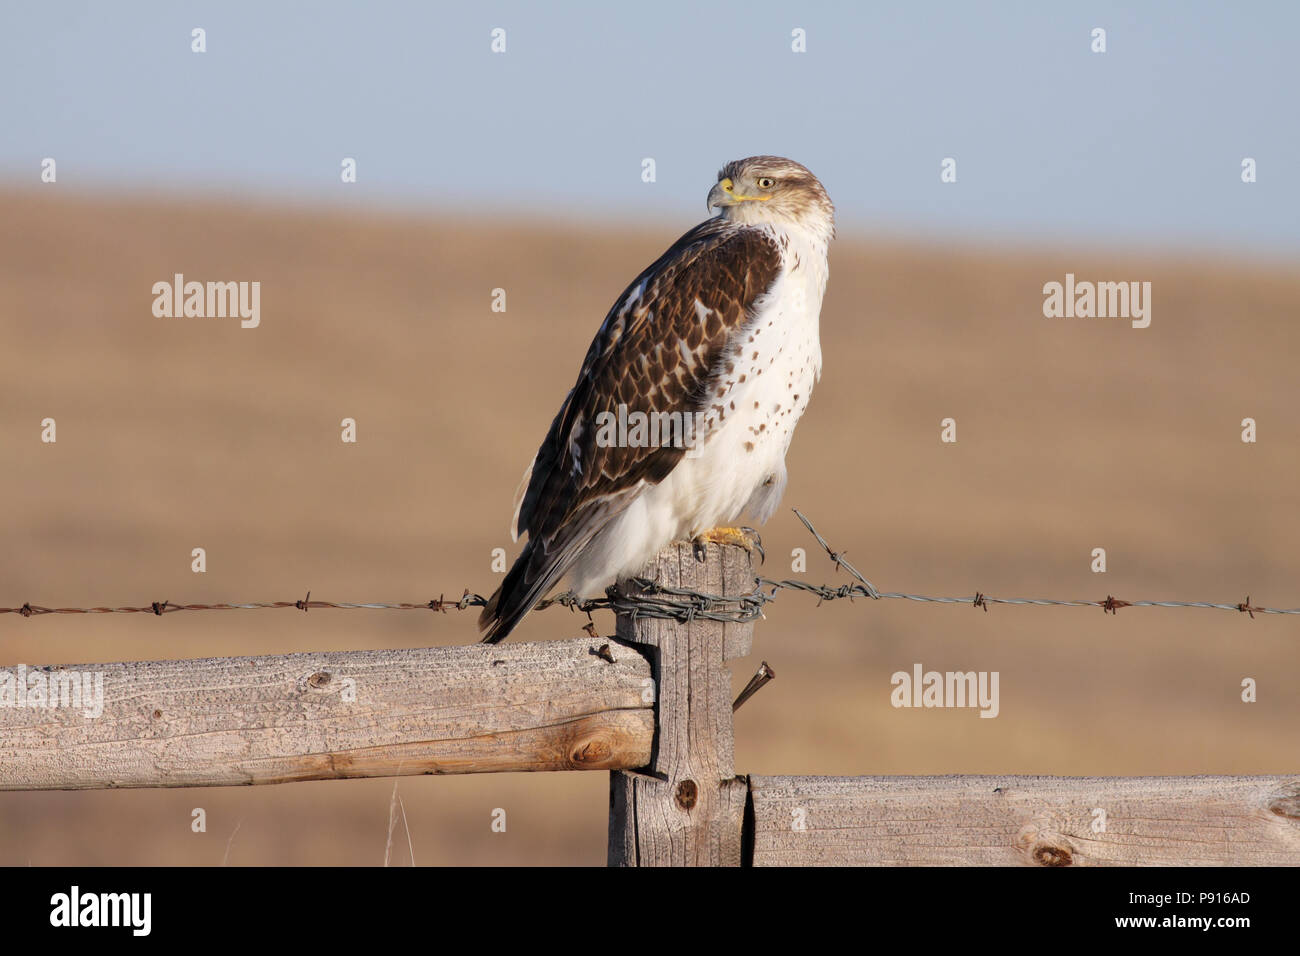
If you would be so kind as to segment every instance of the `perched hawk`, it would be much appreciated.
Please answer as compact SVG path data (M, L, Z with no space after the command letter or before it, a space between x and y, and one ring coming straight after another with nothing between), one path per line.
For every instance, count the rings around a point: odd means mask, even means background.
M520 485L511 536L527 533L529 541L480 616L485 642L500 642L566 573L577 596L599 596L617 579L636 573L666 544L681 539L735 540L738 529L727 528L747 513L760 524L774 512L786 484L785 454L820 373L819 313L828 276L827 247L834 233L833 205L821 183L806 167L782 157L758 156L726 164L707 197L708 208L722 211L689 231L635 279L610 310L588 350L578 376Z

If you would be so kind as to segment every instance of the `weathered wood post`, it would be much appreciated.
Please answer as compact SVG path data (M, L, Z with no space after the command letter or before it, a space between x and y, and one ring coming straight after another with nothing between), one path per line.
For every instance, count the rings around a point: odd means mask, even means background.
M747 793L747 781L735 775L730 672L725 662L749 654L754 624L697 618L685 622L640 614L618 613L617 639L638 646L649 657L656 690L656 732L651 763L640 771L612 771L608 861L610 866L739 866L742 861L742 826ZM683 588L729 599L752 593L755 580L749 553L737 546L709 544L703 561L697 560L691 544L680 543L666 547L641 575L661 588Z

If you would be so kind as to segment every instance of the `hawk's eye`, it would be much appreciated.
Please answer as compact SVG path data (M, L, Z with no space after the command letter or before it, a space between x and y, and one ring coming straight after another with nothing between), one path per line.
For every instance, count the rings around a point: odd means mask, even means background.
M757 180L757 186L763 189L771 189L775 184L775 179L768 177L762 177Z

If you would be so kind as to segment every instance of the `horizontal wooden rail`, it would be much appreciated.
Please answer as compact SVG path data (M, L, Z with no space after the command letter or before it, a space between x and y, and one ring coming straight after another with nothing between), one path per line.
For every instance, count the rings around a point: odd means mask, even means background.
M1300 865L1300 776L1213 776L1112 778L1024 776L912 776L830 777L750 776L753 821L753 865L772 865Z
M654 735L654 691L649 663L637 650L615 643L601 655L603 640L583 639L553 642L106 664L27 669L34 686L70 675L102 675L102 713L92 717L93 702L83 700L81 708L34 706L28 692L23 706L0 706L0 789L22 790L245 785L334 778L468 772L631 769L649 763ZM0 666L0 681L18 670Z

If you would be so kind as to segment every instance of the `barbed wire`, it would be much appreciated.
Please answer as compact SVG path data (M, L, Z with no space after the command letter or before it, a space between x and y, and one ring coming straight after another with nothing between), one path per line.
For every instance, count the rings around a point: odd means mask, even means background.
M857 580L860 584L829 587L796 580L775 581L759 578L761 583L775 588L799 590L814 593L824 600L858 596L876 599L903 599L916 602L950 604L970 604L987 612L989 604L1055 606L1082 606L1102 608L1104 613L1116 614L1119 608L1130 607L1203 608L1236 611L1247 614L1253 619L1255 613L1293 615L1300 614L1300 608L1282 609L1252 605L1250 595L1241 603L1222 603L1195 601L1125 601L1109 595L1103 600L1073 600L995 597L978 591L973 596L961 597L932 596L900 592L880 592L847 561L845 553L832 548L806 516L797 509L791 509L827 553L838 569L843 568Z
M581 599L568 592L537 602L534 611L558 606L589 615L596 610L610 610L633 619L654 618L687 622L698 619L747 624L763 616L763 606L775 600L779 591L788 590L816 594L819 603L841 599L899 599L922 603L965 604L988 611L990 604L1074 607L1100 607L1104 613L1116 614L1120 608L1141 607L1219 609L1249 614L1300 615L1300 608L1283 609L1253 605L1249 594L1242 603L1187 601L1122 600L1108 594L1104 600L1075 600L999 597L976 591L973 596L957 597L880 591L847 560L846 553L832 547L803 513L794 508L794 513L839 569L848 572L858 583L838 585L819 584L799 579L776 580L758 576L753 589L740 595L717 595L690 589L663 586L643 578L633 578L608 590L603 598ZM195 604L178 604L166 599L139 606L97 607L45 607L28 602L19 607L0 607L0 614L16 614L26 617L54 614L151 614L157 616L183 611L289 609L396 610L429 610L442 613L486 606L487 599L466 589L458 599L448 599L443 595L425 602L340 602L313 600L309 591L304 599L289 601Z
M754 590L740 595L726 596L660 585L644 578L631 578L620 587L608 589L606 597L581 600L569 591L538 602L533 610L542 610L558 606L589 614L598 610L610 610L633 618L659 618L683 621L700 619L743 623L760 618L762 605L774 599L762 591L758 578ZM64 607L52 608L26 603L20 607L0 607L0 614L10 613L28 617L50 614L152 614L157 616L183 611L228 610L293 609L307 611L312 609L427 610L443 612L487 606L487 598L466 590L459 599L438 598L422 603L400 602L336 602L311 599L309 591L305 599L290 601L196 604L180 604L165 600L139 606Z

